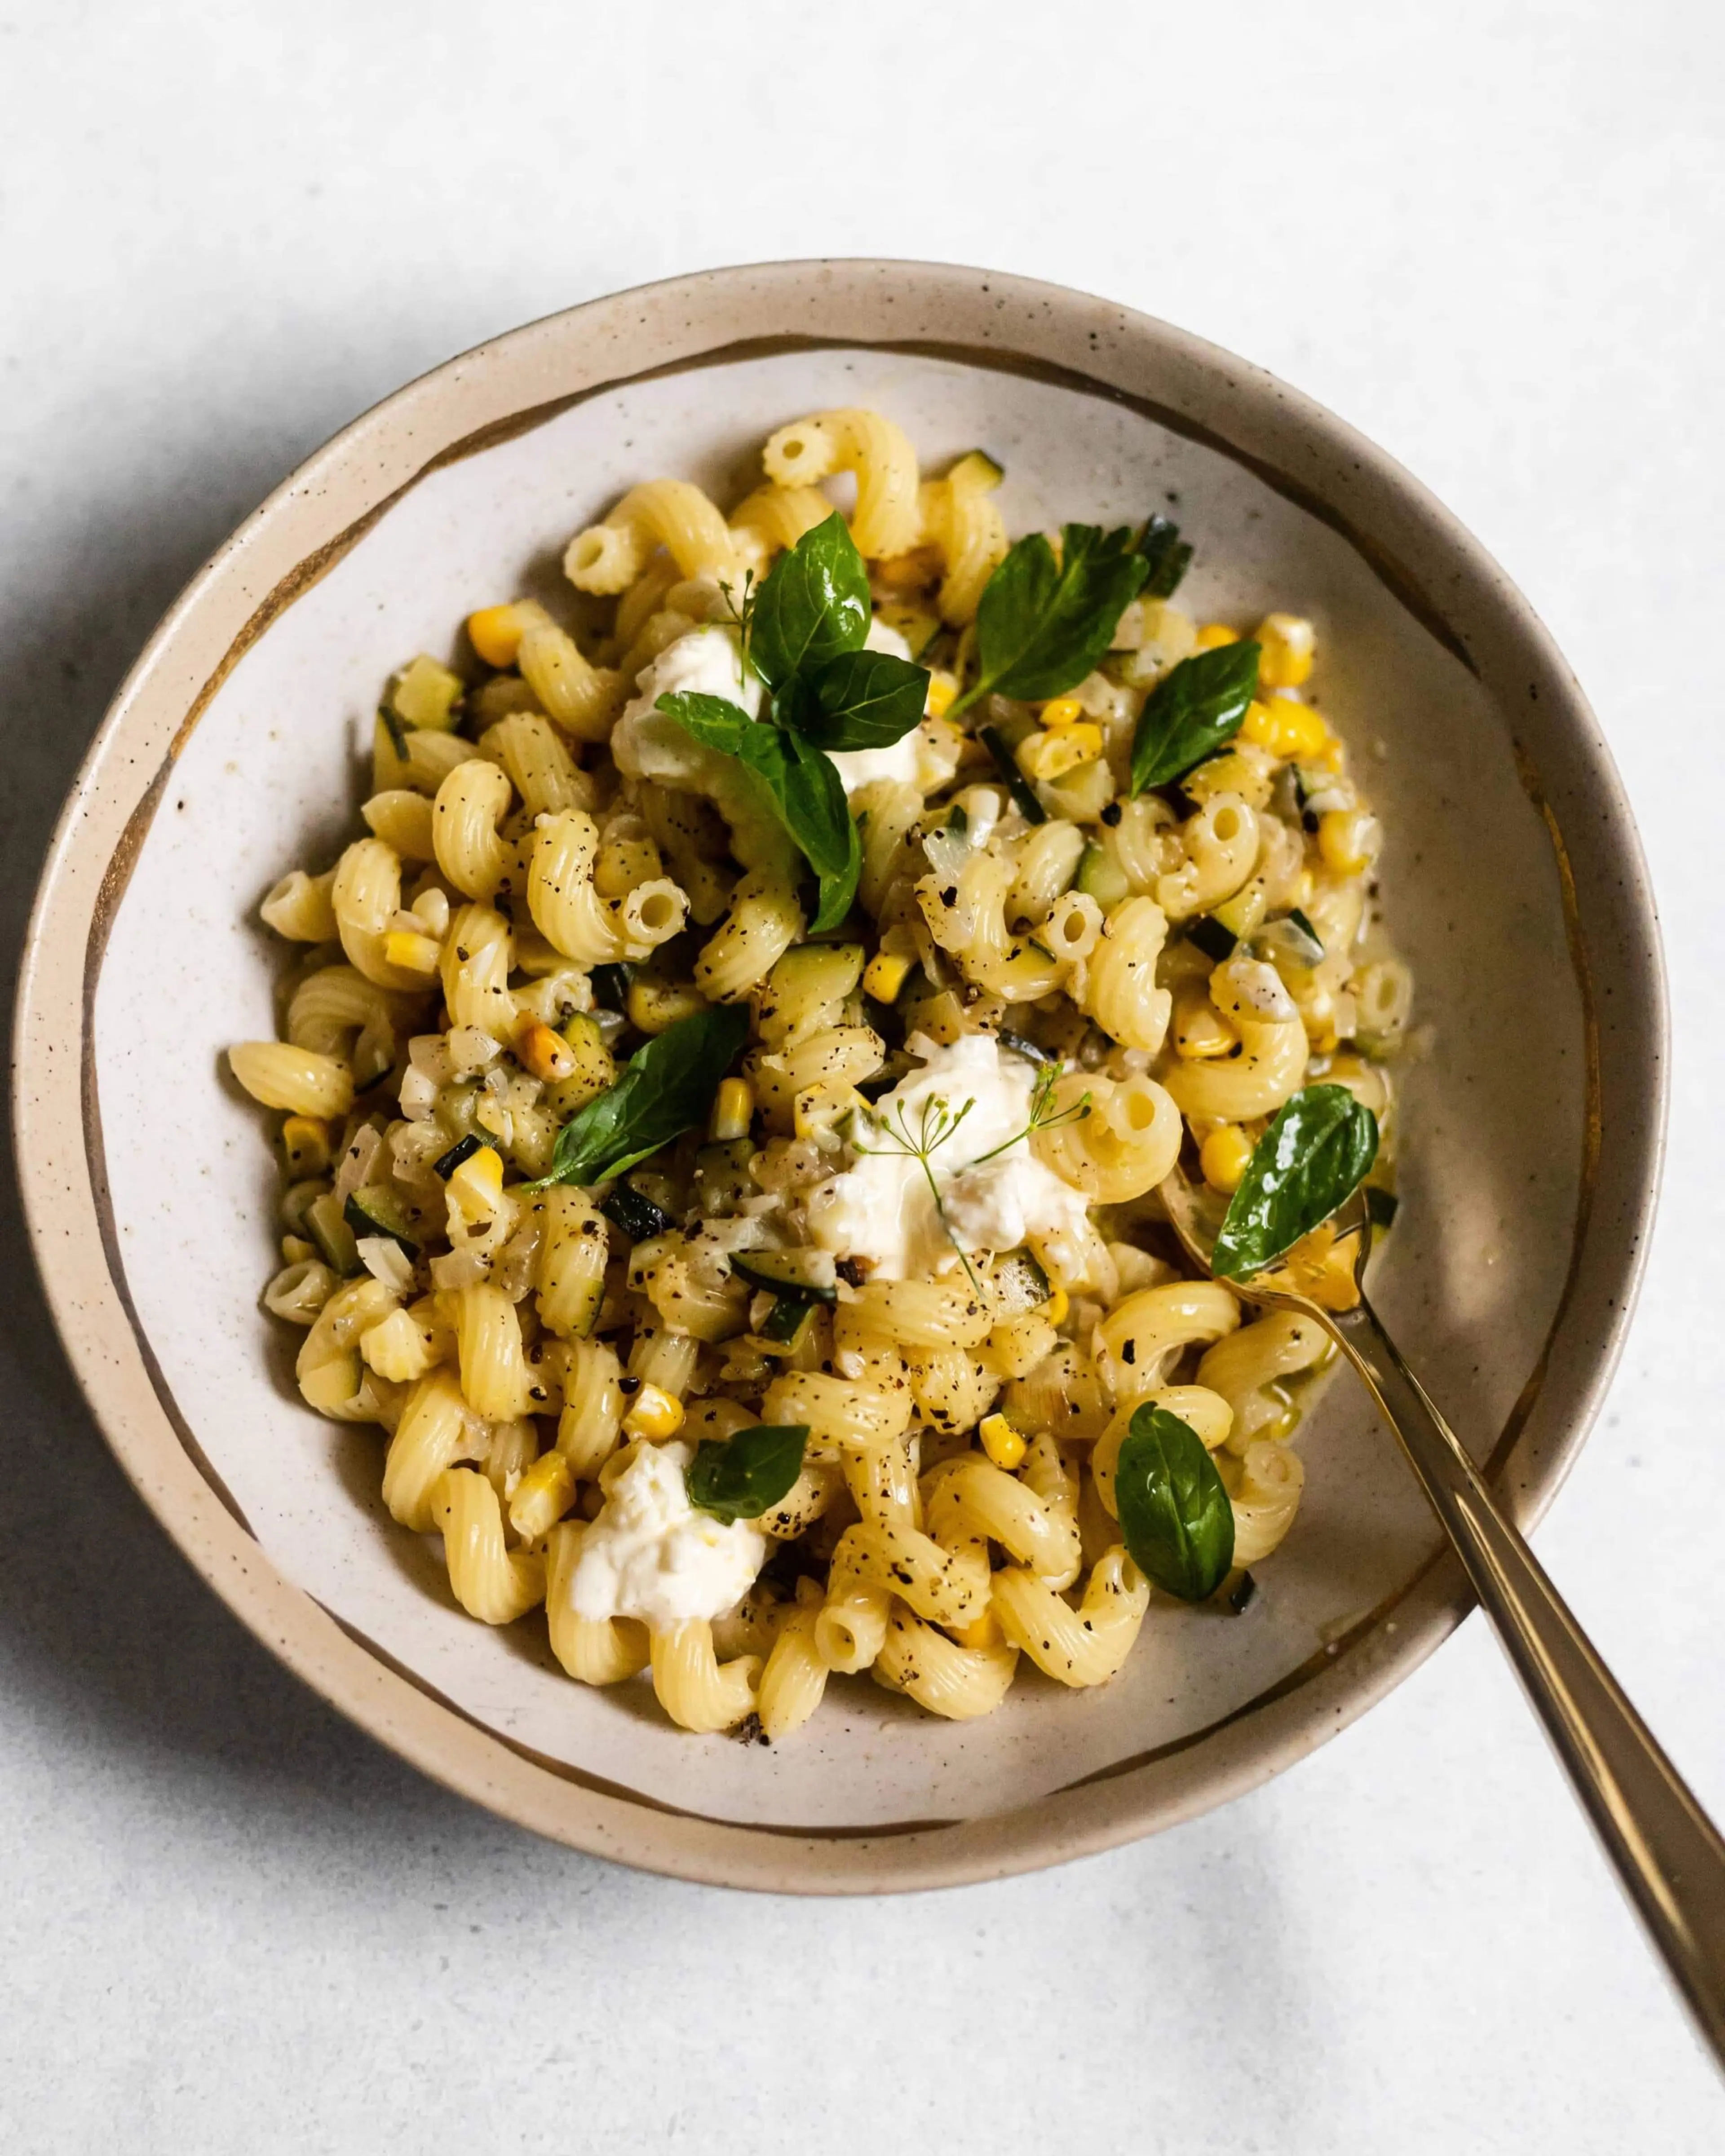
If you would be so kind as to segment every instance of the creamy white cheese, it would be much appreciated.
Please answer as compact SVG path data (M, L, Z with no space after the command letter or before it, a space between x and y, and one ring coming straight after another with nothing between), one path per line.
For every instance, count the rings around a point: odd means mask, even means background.
M1087 1215L1086 1199L1034 1156L1022 1135L1029 1120L1034 1066L987 1034L973 1034L944 1047L914 1034L907 1046L925 1062L876 1104L876 1127L853 1129L847 1168L810 1193L807 1209L810 1235L822 1248L870 1261L875 1278L916 1278L953 1268L959 1261L953 1239L968 1252L1008 1250L1036 1237L1081 1235ZM947 1220L942 1224L920 1160L895 1147L892 1135L905 1128L920 1142L925 1108L938 1099L954 1114L971 1102L956 1131L929 1155Z
M762 683L742 666L737 631L728 626L710 625L692 631L668 645L638 676L638 694L627 704L611 736L610 748L618 767L627 778L650 779L674 791L700 794L712 800L731 828L733 852L747 868L778 870L793 879L798 872L798 856L753 778L737 762L696 741L675 719L655 709L659 698L665 694L701 693L725 698L757 716L762 697Z
M659 1629L695 1620L713 1618L732 1609L752 1583L766 1556L767 1537L748 1521L725 1522L691 1506L684 1474L694 1455L690 1445L675 1441L641 1445L633 1460L611 1482L603 1507L583 1537L570 1590L575 1614L584 1619L634 1618Z
M696 742L674 718L655 709L660 696L692 691L724 697L757 717L764 696L760 679L742 666L737 634L731 626L709 624L671 642L638 677L637 693L625 706L612 736L611 753L625 777L651 779L674 790L700 793L713 799L748 851L738 845L737 856L750 867L766 867L784 853L787 844L770 814L764 814L753 783L736 762ZM875 780L886 779L930 788L951 774L942 765L930 763L931 748L921 729L915 729L888 747L834 752L832 757L848 795ZM865 648L908 659L909 646L901 634L877 620L870 624Z

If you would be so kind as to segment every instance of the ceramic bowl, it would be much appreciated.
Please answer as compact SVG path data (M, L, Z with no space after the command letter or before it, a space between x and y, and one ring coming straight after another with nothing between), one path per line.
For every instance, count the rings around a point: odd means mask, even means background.
M303 1407L288 1378L291 1345L257 1302L274 1260L274 1166L261 1118L224 1076L224 1045L269 1032L280 950L256 923L259 896L288 865L332 860L362 797L362 754L382 681L413 652L447 653L467 610L554 579L566 539L638 479L688 474L734 501L768 431L814 408L861 403L893 413L930 464L981 443L1004 463L1009 527L1174 513L1199 551L1183 603L1242 622L1276 604L1315 616L1323 642L1323 706L1364 761L1390 837L1384 874L1392 930L1415 968L1425 1052L1404 1086L1401 1219L1378 1275L1387 1320L1525 1529L1538 1519L1581 1440L1621 1342L1654 1198L1662 1103L1662 990L1651 901L1629 812L1594 717L1539 622L1481 548L1389 457L1271 377L1174 328L1091 297L1001 275L916 264L813 261L706 273L574 308L451 361L355 422L289 480L232 537L169 612L107 716L54 839L22 973L16 1110L27 1213L52 1306L77 1374L125 1470L189 1559L255 1634L330 1702L432 1775L512 1820L579 1848L697 1880L807 1892L897 1890L1006 1874L1119 1843L1204 1810L1290 1765L1382 1697L1461 1620L1469 1597L1394 1447L1351 1380L1332 1384L1303 1430L1307 1503L1244 1618L1158 1607L1122 1677L1091 1693L1022 1677L1000 1713L973 1725L928 1718L863 1680L839 1680L807 1731L772 1749L671 1730L642 1686L592 1692L558 1673L532 1620L500 1634L454 1609L437 1558L382 1511L380 1434L325 1423Z

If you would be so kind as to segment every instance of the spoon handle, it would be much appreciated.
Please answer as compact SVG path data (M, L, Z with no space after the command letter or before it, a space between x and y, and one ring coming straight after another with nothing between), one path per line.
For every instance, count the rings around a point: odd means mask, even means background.
M1368 1303L1327 1319L1332 1329L1377 1399L1445 1529L1627 1891L1717 2059L1725 2066L1725 1845L1615 1682L1523 1540L1505 1518L1455 1435L1407 1366Z

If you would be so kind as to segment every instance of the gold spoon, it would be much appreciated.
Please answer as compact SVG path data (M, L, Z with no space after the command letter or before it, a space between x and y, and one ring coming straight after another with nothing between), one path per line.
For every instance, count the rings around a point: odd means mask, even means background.
M1372 1225L1363 1188L1332 1219L1338 1249L1354 1236L1351 1308L1326 1309L1275 1271L1224 1283L1249 1303L1297 1311L1324 1328L1365 1381L1450 1540L1623 1883L1717 2061L1725 2066L1725 1845L1592 1646L1522 1538L1502 1513L1458 1439L1399 1354L1363 1291ZM1170 1221L1193 1262L1210 1276L1214 1232L1207 1228L1201 1201L1178 1166L1161 1188Z

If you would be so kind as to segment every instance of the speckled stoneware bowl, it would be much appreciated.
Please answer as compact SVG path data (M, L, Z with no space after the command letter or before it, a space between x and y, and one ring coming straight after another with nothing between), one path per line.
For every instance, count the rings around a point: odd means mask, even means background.
M257 1303L274 1262L275 1169L261 1117L224 1076L224 1045L268 1033L280 949L256 923L259 896L289 865L327 861L352 826L379 685L412 653L448 653L466 611L548 579L567 536L638 479L687 474L735 500L769 430L816 408L863 403L896 416L931 465L980 442L1004 462L1009 527L1174 511L1199 552L1185 599L1202 615L1248 621L1274 603L1316 616L1323 641L1322 701L1366 765L1390 836L1384 873L1392 928L1414 968L1430 1050L1405 1085L1402 1219L1378 1275L1387 1320L1525 1528L1536 1521L1585 1432L1622 1338L1654 1197L1662 1107L1663 998L1652 906L1628 810L1593 716L1539 623L1486 553L1390 459L1272 377L1164 324L1064 290L965 270L891 263L811 262L711 272L572 309L451 362L360 418L294 475L230 540L167 614L103 725L54 840L22 973L16 1108L25 1202L48 1292L76 1372L126 1471L193 1563L263 1641L341 1709L431 1774L511 1819L583 1849L703 1881L809 1892L904 1889L1002 1875L1111 1845L1204 1810L1290 1765L1379 1698L1456 1625L1470 1599L1396 1450L1351 1379L1332 1383L1300 1439L1309 1475L1302 1515L1244 1619L1158 1605L1122 1676L1087 1694L1023 1676L997 1716L957 1726L927 1717L864 1680L837 1680L816 1722L774 1749L675 1732L641 1685L594 1692L557 1672L536 1620L497 1633L455 1610L436 1554L389 1522L378 1498L382 1438L315 1417L290 1383L290 1342Z

